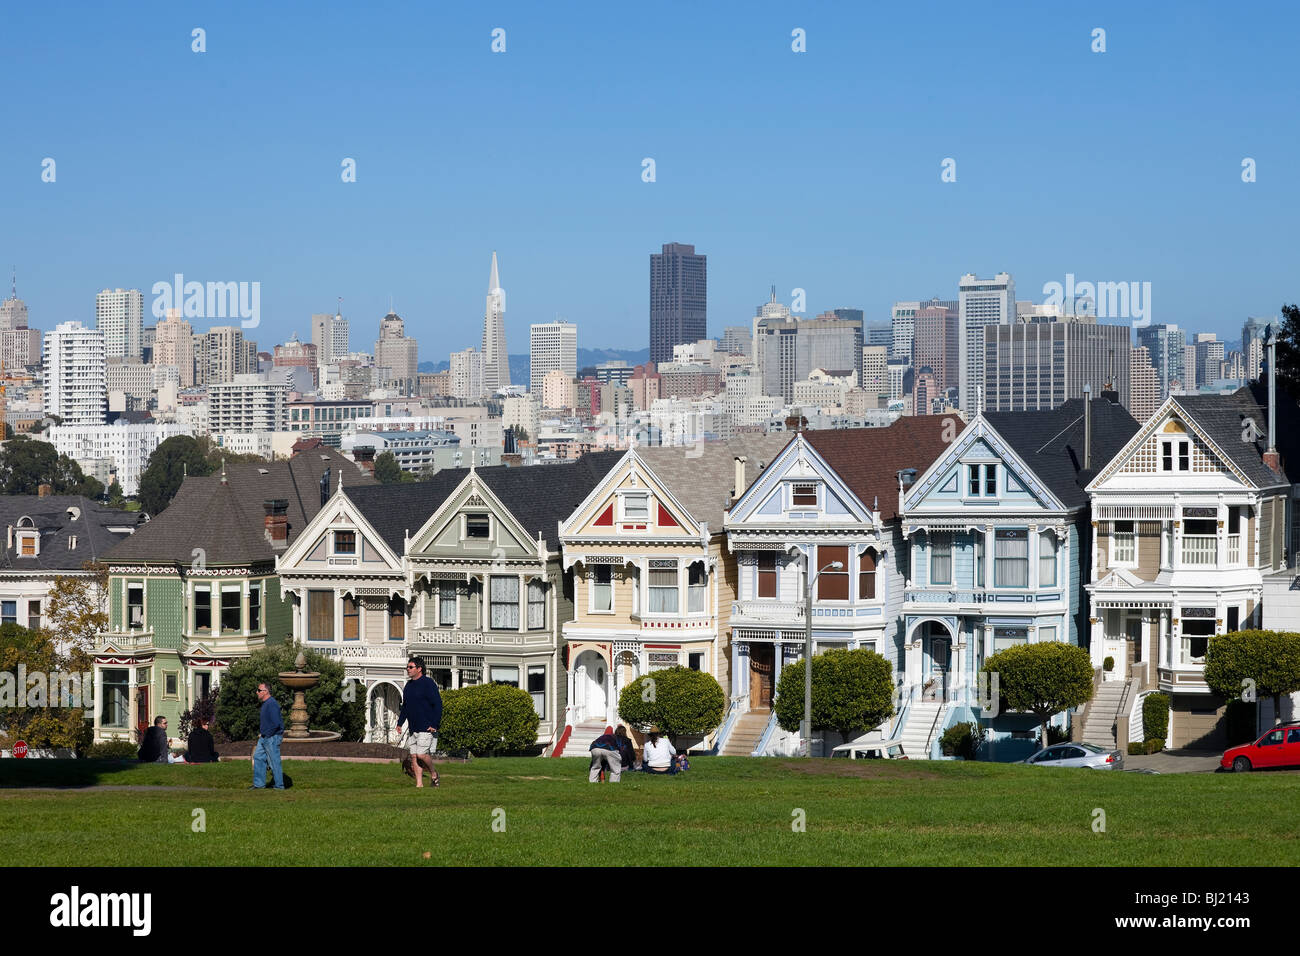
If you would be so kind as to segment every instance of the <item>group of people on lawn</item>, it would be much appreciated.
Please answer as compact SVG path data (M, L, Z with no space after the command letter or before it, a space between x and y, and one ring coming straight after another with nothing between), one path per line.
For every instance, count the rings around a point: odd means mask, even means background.
M407 725L409 757L403 768L415 779L416 788L423 788L425 770L431 775L431 787L438 787L440 780L432 761L442 716L442 702L436 683L426 675L423 659L417 656L407 660L407 680L396 725L398 730ZM620 725L615 732L602 734L590 746L589 782L596 782L607 772L610 782L618 782L623 771L637 769L651 773L674 774L688 768L685 755L678 755L670 741L661 735L658 727L650 728L639 768L633 744L625 727ZM267 770L271 771L276 791L285 789L279 750L284 733L279 705L264 682L256 690L260 702L259 735L253 758L254 781L250 789L265 789ZM166 718L158 715L142 742L138 757L141 762L182 763L216 762L218 758L207 719L200 719L189 736L187 754L183 757L170 754Z

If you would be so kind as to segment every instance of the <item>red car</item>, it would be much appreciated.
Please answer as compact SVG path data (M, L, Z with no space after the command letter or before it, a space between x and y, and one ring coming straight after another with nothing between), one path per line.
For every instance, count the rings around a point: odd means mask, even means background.
M1263 734L1257 741L1226 750L1221 759L1221 768L1245 773L1255 769L1286 767L1300 767L1300 724L1288 724L1273 728Z

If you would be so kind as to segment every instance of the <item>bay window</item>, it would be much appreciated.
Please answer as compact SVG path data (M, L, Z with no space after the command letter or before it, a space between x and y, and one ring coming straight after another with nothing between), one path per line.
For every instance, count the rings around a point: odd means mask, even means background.
M128 671L124 669L106 669L101 671L103 699L101 710L101 726L107 728L127 728L129 724L129 692Z
M776 598L778 594L777 555L773 552L758 552L757 557L757 597L762 598Z
M595 565L592 569L593 573L592 578L592 611L607 612L612 611L612 565Z
M1131 521L1114 521L1112 527L1112 565L1130 565L1136 562L1135 522Z
M817 600L828 600L847 601L849 597L849 588L850 574L848 564L848 546L818 546L816 552L816 565L813 573L821 572L817 582ZM838 569L829 567L836 563L840 564Z
M455 626L457 621L457 584L453 581L444 580L438 583L438 626Z
M358 600L354 597L345 595L342 600L343 641L360 641L360 608Z
M858 600L874 600L876 596L876 552L872 549L868 549L859 554L858 583Z
M540 580L531 580L528 584L528 596L527 621L529 630L543 629L546 625L545 607L546 595L546 587L544 582Z
M210 631L212 626L211 589L207 586L197 586L194 592L194 631Z
M706 576L703 562L695 562L688 567L688 612L695 613L703 613L706 608Z
M242 595L240 586L227 586L221 590L221 632L226 633L239 632L242 628Z
M308 594L308 641L334 641L334 614L335 596L333 590L310 590Z

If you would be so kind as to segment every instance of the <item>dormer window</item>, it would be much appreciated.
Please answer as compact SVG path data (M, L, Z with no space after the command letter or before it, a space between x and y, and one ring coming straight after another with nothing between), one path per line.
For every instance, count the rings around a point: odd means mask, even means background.
M76 549L77 545L77 535L70 535L68 538L68 550L72 551Z
M488 514L466 514L465 519L465 535L467 539L488 539L490 535L490 520Z
M969 474L969 497L997 497L997 464L991 463L989 464L968 464Z
M818 503L817 486L814 482L803 484L793 484L792 489L792 505L796 507L817 507Z
M1161 440L1161 471L1170 472L1174 471L1185 472L1190 470L1190 441L1187 439Z
M625 521L634 522L649 522L649 495L644 492L622 495L623 509L623 517Z
M20 533L18 536L18 549L20 556L28 557L32 557L39 554L39 535L34 533Z
M356 533L353 531L336 531L334 534L334 553L337 555L356 555Z

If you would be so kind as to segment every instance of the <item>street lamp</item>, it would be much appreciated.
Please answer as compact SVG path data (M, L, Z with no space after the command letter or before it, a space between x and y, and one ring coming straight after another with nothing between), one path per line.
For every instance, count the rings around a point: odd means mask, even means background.
M812 634L812 616L813 588L820 574L828 570L838 570L845 566L839 561L832 562L809 577L807 572L810 567L811 551L813 546L809 545L809 553L805 553L806 591L805 616L806 632L804 709L801 724L801 736L806 742L808 758L812 756L811 718L813 641Z

